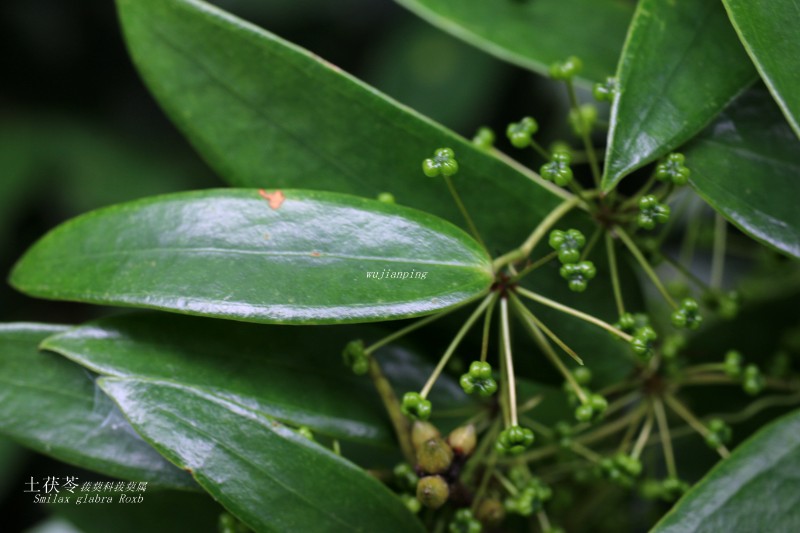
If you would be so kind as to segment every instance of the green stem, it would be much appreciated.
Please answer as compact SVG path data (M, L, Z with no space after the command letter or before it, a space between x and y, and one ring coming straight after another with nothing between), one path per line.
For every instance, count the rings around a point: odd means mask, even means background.
M380 348L412 332L417 329L422 327L446 315L455 310L456 309L432 315L415 322L412 324L393 333L374 343L365 349L365 354L370 355Z
M667 263L673 268L702 290L706 290L711 287L687 268L670 257L663 253L662 256Z
M547 533L552 530L550 522L546 513L544 510L542 510L537 512L537 517L542 532Z
M653 402L653 406L660 433L664 455L668 473L671 477L677 478L677 472L669 428L663 404L660 398L654 398Z
M606 232L605 237L608 259L613 291L618 313L620 317L625 313L625 310L622 296L616 258L614 243L610 232Z
M523 318L523 322L528 328L534 339L551 362L555 366L572 388L582 403L586 403L588 399L585 393L575 379L572 373L566 367L542 333L533 314L526 308L518 298L513 297L513 302L518 313Z
M581 136L589 163L591 168L593 178L596 187L599 188L601 181L601 174L594 147L591 141L588 126L580 113L576 92L572 80L566 80L569 97L571 107L582 122L582 128Z
M628 342L632 341L632 336L622 331L610 324L604 321L580 311L562 304L521 287L517 287L516 290L519 294L539 303L576 317L585 321L593 324L610 332L620 338Z
M652 408L647 410L647 417L631 452L631 456L635 459L639 458L644 448L651 433L654 420Z
M510 415L510 426L518 426L516 398L515 376L513 366L513 361L510 338L510 328L508 312L508 301L505 297L500 300L501 322L501 333L507 378L507 387Z
M626 452L637 428L642 419L648 411L647 407L645 405L641 405L636 411L637 415L631 420L619 445L618 450L620 452Z
M495 470L494 476L512 496L516 496L518 493L518 489L501 473Z
M678 307L642 253L633 241L621 227L616 227L616 233L639 263L642 268L670 306L677 310Z
M549 161L551 158L551 154L541 146L538 142L531 138L531 146L545 161Z
M713 250L710 282L711 288L718 289L722 286L724 273L725 253L727 237L727 224L722 214L716 213L715 218Z
M484 317L484 322L482 335L482 339L480 361L485 363L488 356L488 347L492 315L496 304L498 293L494 293L490 304Z
M631 208L638 205L640 198L646 195L650 190L655 183L656 179L655 171L650 176L645 184L632 196L626 200L617 208L621 211Z
M443 370L450 358L455 351L466 334L474 323L488 306L494 297L491 293L481 303L462 326L447 349L436 367L421 391L420 395L423 399L426 398L434 384Z
M403 455L406 462L413 465L416 461L416 455L410 437L410 426L408 418L402 413L399 402L390 383L383 374L379 364L375 357L369 357L369 375L388 414L396 435Z
M579 261L583 261L587 259L588 256L594 248L602 232L603 231L601 227L597 227L590 238L580 257Z
M533 263L529 265L516 274L511 278L510 282L513 283L518 281L533 271L537 269L546 264L554 259L558 256L558 251L554 251Z
M561 203L548 214L533 231L523 244L518 248L503 255L493 261L493 270L497 273L503 266L516 261L528 257L538 242L543 238L553 225L581 202L580 197L575 196Z
M540 330L565 352L573 358L579 365L584 365L582 358L564 342L532 313L529 309L527 309L517 297L512 295L513 302L520 313L522 313L527 319L532 321Z
M672 395L665 395L665 401L671 409L704 438L707 438L710 434L708 428L704 425L692 414L690 410L686 407ZM723 445L721 445L716 449L722 458L726 458L730 455L730 451Z
M593 463L598 463L602 460L602 456L594 452L590 449L584 446L576 441L573 441L570 447L572 451L582 456L588 460Z
M486 246L479 233L477 228L464 204L453 183L449 176L444 176L444 180L452 196L467 224L473 236L480 244L485 251L490 255Z
M694 255L697 240L699 236L700 227L702 222L701 213L702 206L695 205L687 217L689 224L684 236L681 246L679 258L679 263L686 265L691 265Z

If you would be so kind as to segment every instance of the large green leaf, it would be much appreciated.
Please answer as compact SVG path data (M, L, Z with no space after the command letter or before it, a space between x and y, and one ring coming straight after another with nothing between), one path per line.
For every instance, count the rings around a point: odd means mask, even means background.
M37 324L18 323L0 325L0 434L10 437L28 447L62 461L123 479L151 482L165 487L186 488L195 486L190 477L167 462L134 432L113 403L96 387L94 376L79 366L57 355L37 351L37 345L48 336L66 331L67 327Z
M692 170L692 183L701 196L735 225L761 242L796 257L800 257L800 212L797 208L797 200L800 196L800 143L767 93L762 87L743 94L710 126L690 144L686 151L687 161Z
M389 447L394 440L387 419L368 378L355 376L343 363L339 354L346 343L359 333L350 328L317 328L258 325L154 313L143 313L105 318L47 339L41 347L58 353L99 374L117 377L137 377L176 381L186 386L199 388L288 423L308 426L315 431L338 438Z
M546 73L551 64L573 54L582 58L585 68L581 75L588 81L600 81L614 72L633 11L632 3L615 0L570 0L500 1L488 2L484 0L396 0L401 4L440 28L505 60L541 73Z
M420 163L441 145L453 147L461 167L455 183L492 253L505 252L523 241L532 225L557 204L563 192L540 179L528 177L447 130L395 102L319 58L267 32L197 0L117 0L127 45L139 70L160 104L203 156L231 185L252 187L297 187L336 191L370 197L384 191L393 193L399 203L420 209L461 224L463 220L440 179L428 179L421 173Z
M800 23L800 5L794 0L772 0L768 2L761 2L749 0L723 0L731 20L752 60L796 134L800 137L800 40L796 34Z
M641 0L632 24L617 73L620 89L612 107L603 188L609 191L627 174L675 149L698 133L738 94L755 79L756 73L728 20L723 7L718 0L673 1L669 0Z
M796 489L800 468L800 411L795 411L764 428L736 449L729 458L721 462L699 483L681 499L675 507L653 528L653 533L690 533L732 531L773 531L787 532L800 530L800 514L798 510L798 493Z
M214 498L251 527L260 531L421 531L421 526L401 502L374 478L345 460L272 419L209 393L171 383L132 379L103 378L100 385L118 404L135 428L162 453L181 467L190 469L197 480Z
M13 286L29 294L47 298L162 309L170 311L266 323L333 323L360 322L415 316L459 305L487 291L493 279L489 258L474 240L453 224L413 209L340 194L294 190L268 192L246 189L201 191L156 197L102 209L77 218L58 227L33 246L16 266L11 279Z

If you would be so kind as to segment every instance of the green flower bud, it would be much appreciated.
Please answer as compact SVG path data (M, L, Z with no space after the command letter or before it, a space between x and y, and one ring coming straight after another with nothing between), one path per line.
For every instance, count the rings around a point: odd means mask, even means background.
M481 522L474 518L472 512L469 508L462 508L457 511L448 526L448 531L451 533L481 533L482 529Z
M759 394L763 389L765 385L765 380L757 365L753 364L749 364L744 370L743 377L743 388L746 393L753 396Z
M492 369L489 363L479 361L475 361L470 364L469 372L461 376L459 382L462 388L467 394L472 394L477 391L483 397L488 397L493 395L497 390L498 386L492 375Z
M596 101L612 101L618 89L616 78L612 77L607 77L605 81L600 83L596 83L593 87L593 95Z
M525 117L518 122L509 124L506 131L506 135L513 146L520 149L525 148L531 145L532 137L538 130L538 123L531 117Z
M356 375L363 375L367 373L369 368L369 355L366 354L363 341L359 339L349 342L345 347L342 354L344 364L350 368Z
M636 330L650 325L650 319L646 314L640 313L623 313L620 317L615 326L622 331L630 335L634 334Z
M636 355L643 361L648 361L654 354L654 342L657 338L657 334L653 328L649 326L645 326L635 331L630 343L631 347Z
M670 502L677 500L681 496L689 489L689 485L686 482L674 477L669 477L662 481L661 488L661 493L660 495L663 500Z
M298 434L302 436L311 441L315 441L314 436L312 431L309 427L305 426L301 426L296 429Z
M510 426L501 432L498 438L496 449L501 453L516 455L524 451L531 446L534 441L534 435L531 429L518 426Z
M410 494L401 494L400 497L404 504L412 514L418 514L421 509L421 504L419 500L414 496Z
M459 168L453 150L449 148L438 148L433 157L424 160L422 166L424 174L429 177L435 177L440 175L445 176L451 176L457 173Z
M396 485L399 487L401 491L414 491L419 480L419 478L411 466L407 463L398 463L393 470L393 474L395 478Z
M689 177L691 173L689 169L684 165L685 161L685 157L680 153L672 153L662 162L656 167L655 176L658 180L670 182L677 186L684 185L688 182Z
M570 152L554 152L550 162L544 164L540 169L541 176L546 180L554 182L557 185L563 187L568 185L572 180L574 176L570 167L571 157Z
M427 420L430 416L432 409L431 402L421 397L420 393L413 392L409 392L404 395L401 405L401 410L405 415L418 420Z
M551 65L549 71L551 78L558 80L566 80L574 78L582 69L582 62L578 57L572 56L563 61L555 63Z
M586 290L589 280L593 279L596 275L596 269L594 265L591 261L580 261L582 262L571 264L565 264L561 266L560 273L561 277L567 280L569 289L575 292L582 292Z
M572 129L576 136L580 137L584 135L589 135L597 121L598 117L598 112L596 107L592 104L583 104L577 109L570 109L568 117L568 121Z
M741 376L743 359L741 353L735 350L731 350L726 353L724 363L724 371L730 378L737 378Z
M580 366L572 370L573 375L578 384L583 385L587 385L591 382L592 374L590 369L584 366Z
M571 264L576 263L580 260L581 251L586 243L586 237L578 230L574 229L570 229L566 231L556 230L551 231L549 237L548 245L558 253L558 258L562 264Z
M416 498L424 506L429 508L436 509L442 506L448 499L450 493L448 483L440 476L434 475L421 478L417 486Z
M395 198L391 193L387 192L382 192L377 195L377 200L383 203L394 204L396 203Z
M716 418L710 421L708 425L708 433L705 440L708 446L713 449L716 449L730 441L732 437L732 429L723 420Z
M655 228L656 224L662 224L668 221L670 214L670 207L665 204L659 203L657 197L653 195L646 195L641 198L638 203L639 209L639 213L636 220L639 227L649 230Z
M484 126L484 127L479 128L472 140L473 144L480 148L484 150L488 150L492 148L494 144L495 140L495 135L492 129Z
M695 299L687 298L680 303L679 308L672 313L671 320L674 326L694 330L698 329L702 321L702 317L699 313L699 305Z

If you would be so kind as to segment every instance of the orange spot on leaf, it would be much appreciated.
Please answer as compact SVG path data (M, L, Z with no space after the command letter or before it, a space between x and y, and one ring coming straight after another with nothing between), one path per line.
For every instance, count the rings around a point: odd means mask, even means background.
M310 255L313 257L320 257L321 255L321 253L316 251L312 251Z
M263 189L259 189L259 195L263 198L268 201L271 208L276 210L279 209L282 204L285 200L285 196L279 189L272 193L268 193Z

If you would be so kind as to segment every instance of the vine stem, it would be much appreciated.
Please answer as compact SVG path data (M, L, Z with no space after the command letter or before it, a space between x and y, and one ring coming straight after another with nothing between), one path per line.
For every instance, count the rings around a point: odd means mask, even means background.
M654 398L653 403L653 407L659 428L659 432L661 439L667 470L670 476L677 478L677 472L669 428L663 403L660 398Z
M505 254L494 260L492 265L494 272L499 271L503 266L521 259L528 257L538 243L546 233L553 225L581 202L581 198L575 196L561 203L548 214L533 231L520 247Z
M605 237L606 246L613 291L614 296L619 316L621 317L625 312L617 266L616 254L613 239L610 232L606 232Z
M572 374L560 359L551 346L536 323L537 321L533 315L522 303L517 297L512 296L512 300L519 315L530 331L534 339L548 358L564 377L579 398L582 403L586 403L588 399L584 391L577 382Z
M549 161L551 157L550 153L541 146L538 142L531 138L531 146L545 161Z
M501 328L503 348L507 378L507 385L511 426L518 426L515 379L510 339L510 328L508 312L508 302L507 298L500 299L501 323Z
M494 298L494 294L489 294L473 312L460 329L447 349L421 391L420 395L423 399L427 397L431 389L451 357L468 331Z
M727 224L724 218L721 214L717 213L715 217L713 249L710 283L711 287L718 290L722 285L724 270L725 256L727 236Z
M707 438L710 434L708 428L699 421L688 408L687 408L676 398L672 395L665 395L665 403L690 426L704 438ZM721 445L715 449L722 458L726 458L730 455L730 451L723 445Z
M388 414L396 435L404 458L408 463L413 465L416 461L415 457L416 455L410 437L410 426L408 418L402 413L398 399L390 383L386 378L383 373L380 366L375 357L370 357L368 371L371 379Z
M672 308L677 309L678 307L654 271L649 263L634 242L620 226L615 228L616 233L639 263L642 268L664 298Z
M687 268L666 254L662 254L662 256L667 263L677 271L702 290L706 290L711 287Z
M567 79L566 81L571 108L572 107L582 124L581 136L592 173L596 188L600 188L601 174L595 151L590 138L587 125L583 117L580 113L577 96L574 86L571 79Z
M453 183L451 178L448 176L443 176L452 197L465 220L472 234L486 252L490 255L486 246L479 233L477 228L472 219Z
M590 238L580 257L579 261L583 261L587 259L588 256L591 252L595 246L602 232L602 227L597 227Z
M516 290L519 294L539 303L584 320L610 332L625 341L630 342L633 337L610 324L602 320L588 314L562 304L526 289L522 287L517 287Z

